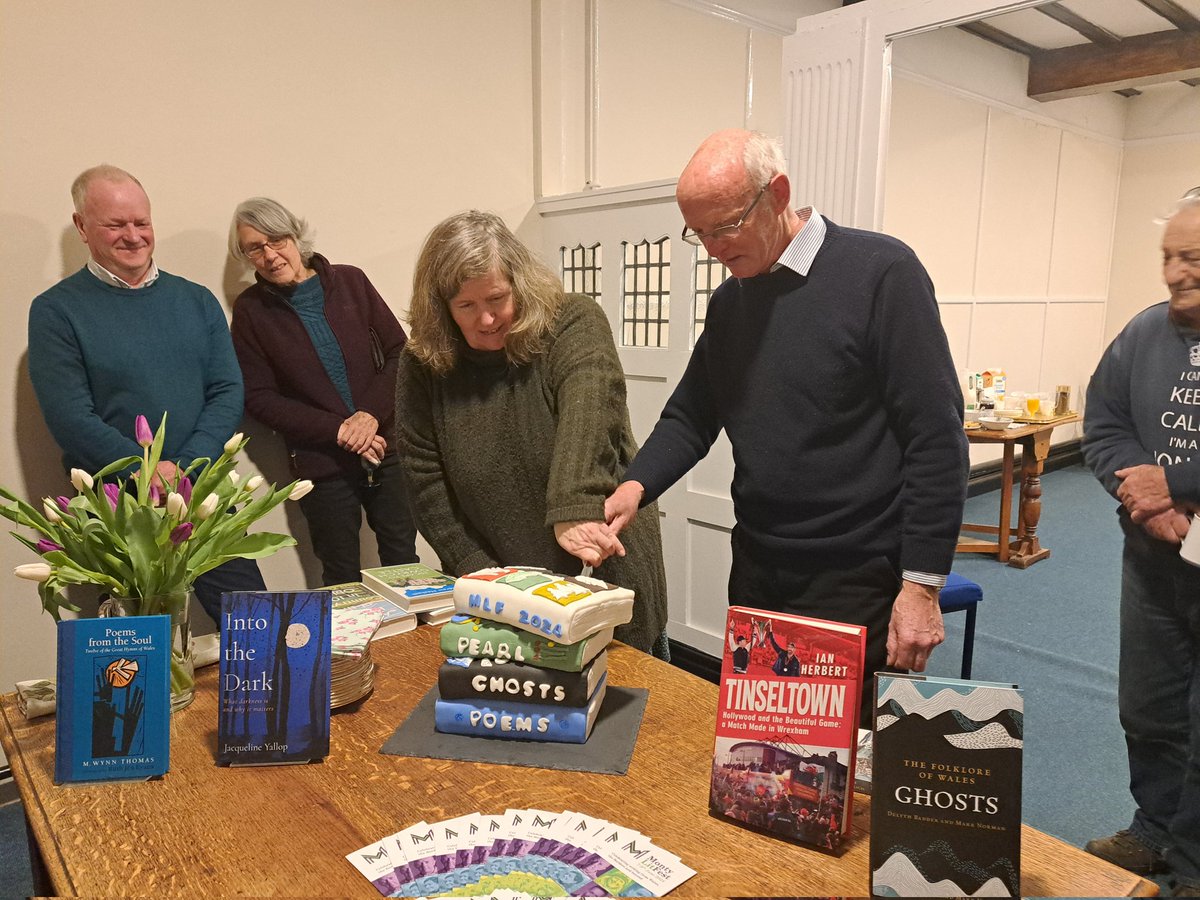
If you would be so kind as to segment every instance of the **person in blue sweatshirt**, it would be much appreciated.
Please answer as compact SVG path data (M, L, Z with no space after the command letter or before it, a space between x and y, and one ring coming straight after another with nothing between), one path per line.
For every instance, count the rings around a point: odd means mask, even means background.
M1129 827L1086 844L1087 851L1138 874L1172 873L1173 896L1200 896L1200 569L1180 557L1180 543L1196 525L1191 514L1200 509L1200 273L1200 190L1198 186L1183 196L1166 224L1162 242L1163 274L1171 299L1146 308L1129 322L1105 351L1088 386L1082 448L1086 464L1120 505L1116 511L1124 537L1119 613L1120 639L1118 709L1127 744L1131 793L1137 806Z
M149 199L139 180L124 170L103 164L82 172L72 185L73 222L91 257L86 266L43 292L31 304L28 324L30 377L47 426L63 452L63 466L93 473L119 458L142 455L133 433L138 414L155 424L169 411L163 457L156 474L169 486L177 482L179 462L185 465L200 457L216 459L241 422L244 386L226 320L217 298L206 288L158 269L153 257L155 242ZM214 621L219 621L221 591L266 589L256 561L237 558L197 578L194 587L198 599Z
M810 206L796 209L779 140L745 130L725 130L706 138L680 176L676 194L685 225L682 237L724 263L732 274L711 297L704 332L697 341L684 375L605 509L610 528L618 533L640 506L657 498L704 457L723 428L732 444L735 465L732 493L735 514L729 594L730 602L868 626L865 674L886 668L922 670L944 634L938 599L955 552L969 468L962 397L930 279L912 250L892 237L837 225ZM869 721L870 691L863 691L863 717Z

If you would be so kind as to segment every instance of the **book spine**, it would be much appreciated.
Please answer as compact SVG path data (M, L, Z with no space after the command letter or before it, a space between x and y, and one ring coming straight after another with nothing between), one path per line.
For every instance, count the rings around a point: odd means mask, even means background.
M440 638L441 650L449 657L476 657L518 662L566 671L579 671L594 648L594 636L574 644L566 644L548 640L511 628L499 627L473 617L465 617L460 621L453 619L441 627Z
M589 735L605 693L603 681L587 707L569 709L535 704L458 701L438 699L435 703L435 729L442 733L483 736L513 740L566 743L584 743Z
M85 746L91 742L90 726L86 733L76 733L75 721L76 717L75 652L74 632L67 622L59 621L57 631L57 658L56 673L58 689L55 742L55 768L54 779L57 784L70 780L74 766L75 740L83 741Z
M439 694L444 699L467 699L534 703L560 707L580 707L586 705L606 664L597 659L580 672L567 672L516 663L494 663L489 660L465 660L461 658L443 663L439 670Z

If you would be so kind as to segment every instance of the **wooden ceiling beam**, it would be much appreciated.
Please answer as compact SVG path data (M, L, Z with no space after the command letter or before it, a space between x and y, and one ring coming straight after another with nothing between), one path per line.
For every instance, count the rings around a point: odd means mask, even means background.
M1125 38L1113 45L1087 44L1033 52L1030 57L1027 92L1031 98L1046 101L1200 77L1200 32L1182 32L1173 30Z
M1088 20L1057 2L1053 2L1036 8L1039 12L1060 23L1072 29L1090 41L1099 44L1111 45L1119 43L1122 38L1112 32Z
M1041 48L1022 40L983 21L975 21L962 24L957 26L962 30L1009 50L1028 56L1041 50Z
M1186 31L1200 31L1200 20L1172 0L1139 0L1142 4L1180 29Z

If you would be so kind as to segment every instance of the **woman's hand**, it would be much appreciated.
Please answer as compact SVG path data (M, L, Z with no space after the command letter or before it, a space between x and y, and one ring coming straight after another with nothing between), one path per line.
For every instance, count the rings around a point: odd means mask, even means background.
M561 547L587 565L597 566L612 555L625 556L625 550L621 542L605 523L596 521L556 522L554 529L556 539Z
M338 446L355 454L360 454L372 447L372 441L377 435L379 423L377 419L369 413L360 410L345 420L339 428L337 439Z

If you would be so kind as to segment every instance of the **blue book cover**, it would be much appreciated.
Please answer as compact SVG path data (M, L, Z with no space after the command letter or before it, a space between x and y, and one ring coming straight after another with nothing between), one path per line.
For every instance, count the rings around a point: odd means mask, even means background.
M324 758L329 752L331 682L331 594L330 590L291 592L235 592L222 595L219 673L219 710L217 758L218 765L264 765L308 762Z
M58 704L56 726L55 783L119 780L143 780L163 775L169 769L170 671L171 644L169 615L66 620L58 622Z

